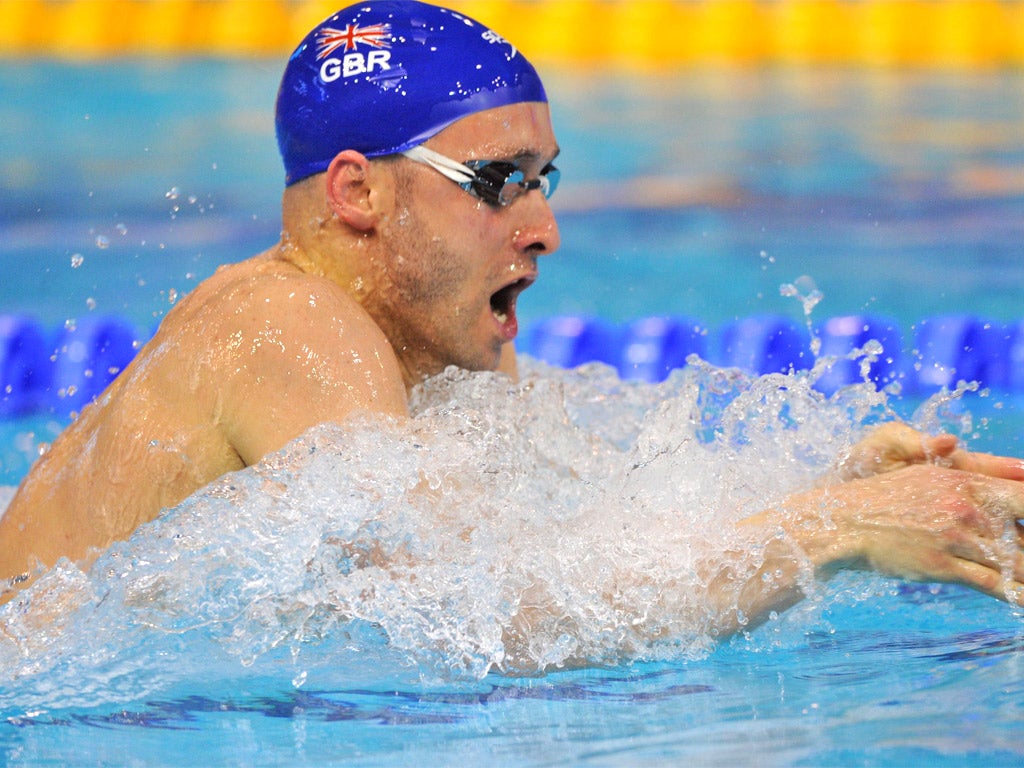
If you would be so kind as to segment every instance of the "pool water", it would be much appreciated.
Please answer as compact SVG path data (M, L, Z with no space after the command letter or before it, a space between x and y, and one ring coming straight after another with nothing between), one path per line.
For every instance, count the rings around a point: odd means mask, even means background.
M719 644L691 616L700 594L649 594L651 618L671 629L661 640L632 636L630 611L604 614L593 593L605 566L634 561L669 583L687 572L690 545L727 549L714 524L718 516L750 511L812 481L865 423L895 414L954 430L980 449L1024 455L1021 393L993 390L917 411L926 395L880 397L864 390L828 401L797 374L783 381L694 371L657 385L621 382L605 368L578 375L530 365L525 387L496 406L488 378L441 381L419 403L421 450L404 436L365 426L342 439L323 431L261 468L218 483L108 553L89 574L57 568L25 621L9 624L0 651L0 755L7 764L447 764L468 760L517 765L728 764L820 764L1017 765L1024 751L1024 628L1019 611L963 590L848 574L818 589L809 601L749 632ZM647 78L554 74L549 79L564 182L553 202L562 227L563 251L542 261L540 281L519 301L524 331L555 315L594 315L615 322L663 314L691 316L714 330L737 318L777 312L803 324L804 306L779 288L808 276L823 294L811 318L870 313L892 318L909 335L927 317L963 312L1003 323L1024 317L1024 79L1016 72L981 74L790 70L704 70ZM144 337L174 301L222 263L253 254L276 240L281 177L270 122L278 62L128 62L113 65L5 64L0 68L0 153L5 199L1 259L16 277L0 284L0 311L36 317L48 328L102 313L130 320ZM504 655L495 634L524 578L557 592L574 631L545 625L517 660ZM381 576L371 600L335 542L338 537L384 548L409 541L448 558L410 574ZM40 441L52 439L64 420L46 413L0 423L6 484L17 482ZM438 477L494 477L481 494L455 489L445 509L424 509L406 495L401 472L379 473L382 449L396 466ZM487 532L466 548L437 534L437 514L460 516ZM572 650L592 660L584 669L557 669ZM57 625L36 622L50 599L61 608ZM694 433L684 417L695 407L706 416ZM622 520L637 521L632 536L621 536ZM268 480L287 490L267 495Z

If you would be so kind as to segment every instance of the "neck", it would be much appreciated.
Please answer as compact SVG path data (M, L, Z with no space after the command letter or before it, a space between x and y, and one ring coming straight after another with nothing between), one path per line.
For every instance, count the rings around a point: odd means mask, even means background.
M363 308L383 332L395 352L407 390L422 382L429 375L435 373L406 342L402 328L389 308L398 293L387 270L388 254L383 252L384 240L378 230L361 231L340 220L325 199L323 176L314 176L285 189L282 211L283 229L278 256L305 273L319 275L335 283Z
M321 275L337 284L361 304L367 292L373 284L367 265L371 262L372 235L352 230L337 219L325 202L322 187L324 177L317 175L285 189L282 207L283 232L279 250L281 258L291 263L305 273Z

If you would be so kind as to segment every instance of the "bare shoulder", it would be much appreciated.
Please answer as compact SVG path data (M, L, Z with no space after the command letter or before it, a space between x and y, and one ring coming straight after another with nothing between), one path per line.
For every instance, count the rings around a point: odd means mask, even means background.
M369 315L341 286L322 276L304 273L280 259L257 258L224 267L202 284L166 319L160 331L179 338L194 334L206 343L220 343L236 354L232 361L265 351L299 355L315 351L326 360L340 359L355 353L371 351L382 358L395 358L387 338Z
M222 269L166 319L164 333L178 345L193 371L197 395L211 402L229 441L247 464L282 445L317 423L342 420L355 410L398 415L406 413L406 392L396 356L386 336L362 307L337 284L321 276L307 274L280 260L259 258Z
M59 438L37 463L0 520L0 578L23 572L35 558L49 565L64 555L76 560L129 534L141 523L219 475L254 463L317 424L345 419L358 410L399 416L407 412L406 392L397 360L385 335L358 303L332 282L264 255L224 268L197 287L170 311L155 335L126 370Z

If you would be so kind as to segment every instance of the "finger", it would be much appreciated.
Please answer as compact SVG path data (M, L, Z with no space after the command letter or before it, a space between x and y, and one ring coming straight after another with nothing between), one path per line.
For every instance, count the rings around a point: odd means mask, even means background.
M1021 607L1024 607L1024 585L1018 582L1014 582L1012 586L1007 589L1002 599Z
M953 435L944 433L930 438L925 438L918 443L918 450L912 452L922 460L926 458L948 458L955 455L957 451L958 439Z
M950 574L953 580L1001 600L1013 603L1024 607L1024 581L1018 565L1014 579L1008 579L1001 569L966 559L954 558L950 566Z
M957 441L954 436L946 434L930 437L907 425L899 422L893 422L882 426L873 436L892 454L892 458L911 463L921 462L931 458L947 456L955 450Z
M1018 481L1024 481L1024 462L1020 459L989 454L957 450L949 456L953 468L965 471L986 475L990 477Z
M1024 582L1024 539L1020 522L1015 520L1010 527L1005 528L1002 534L991 537L981 536L973 536L973 544L968 545L964 542L953 548L952 555L960 560L973 562L1005 578L1008 574L1013 580Z
M1024 460L1013 457L1006 457L983 453L977 453L957 448L959 441L954 435L944 433L933 437L921 439L921 451L914 450L910 434L904 432L901 446L906 459L944 459L948 461L947 466L957 469L1009 480L1024 481Z
M979 503L982 508L995 515L996 519L1002 522L1004 526L1004 534L1006 525L1015 525L1024 518L1024 484L1017 481L997 477L985 476L975 473L971 482L973 498Z
M994 558L995 562L988 566L997 569L1005 576L1011 576L1012 580L1024 583L1024 556L1019 551L1007 554L1001 558Z
M930 458L937 455L943 458L955 449L955 437L927 438L916 430L901 422L887 422L877 427L866 437L852 447L842 468L844 475L849 478L864 477L884 473L912 464L924 463ZM935 445L930 445L929 440L936 440Z

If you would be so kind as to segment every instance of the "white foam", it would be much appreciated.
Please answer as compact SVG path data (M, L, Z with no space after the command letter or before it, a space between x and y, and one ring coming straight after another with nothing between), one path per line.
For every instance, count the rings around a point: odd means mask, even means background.
M623 383L607 368L565 373L527 362L520 385L496 375L448 372L416 394L411 424L365 420L319 427L256 466L221 479L106 552L87 574L64 562L0 614L7 637L0 640L0 699L51 701L58 689L63 701L144 693L187 675L216 674L288 655L303 670L367 654L388 655L432 672L479 677L492 670L532 673L563 664L700 656L714 645L714 620L698 564L734 556L729 567L756 569L757 556L736 559L728 521L751 513L814 481L857 436L860 425L885 411L884 398L864 387L826 399L801 376L750 377L697 364L657 386Z

